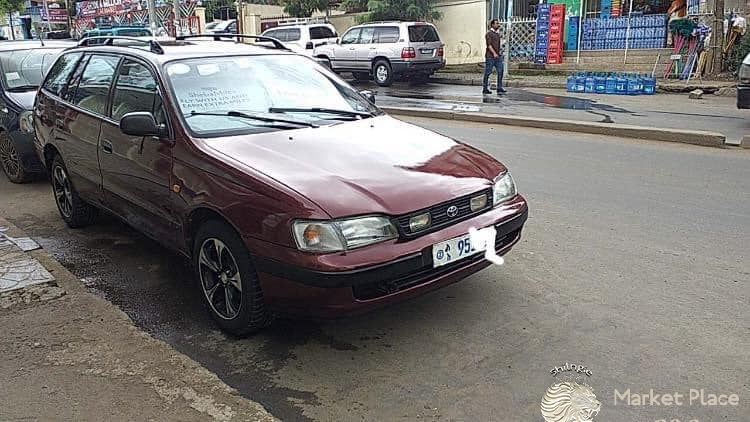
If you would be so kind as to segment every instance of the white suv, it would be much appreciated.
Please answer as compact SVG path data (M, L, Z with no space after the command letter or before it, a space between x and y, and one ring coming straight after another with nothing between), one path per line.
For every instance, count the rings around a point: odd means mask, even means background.
M425 80L436 71L444 67L446 63L444 56L444 45L435 26L426 22L395 22L375 22L354 26L347 30L337 43L314 48L314 56L329 63L329 67L336 72L352 72L356 80L364 80L372 77L379 86L390 86L396 78L408 78Z
M310 23L304 20L293 20L291 21L281 21L278 26L268 29L261 34L263 36L274 38L282 42L285 46L298 53L311 56L315 47L330 43L335 45L338 35L334 26L328 23Z

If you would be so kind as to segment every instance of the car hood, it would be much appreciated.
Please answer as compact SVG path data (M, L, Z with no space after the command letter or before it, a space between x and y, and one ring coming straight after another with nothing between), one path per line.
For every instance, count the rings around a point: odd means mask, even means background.
M492 179L507 169L492 157L467 145L423 128L403 122L389 116L380 116L323 127L289 130L246 136L219 138L206 141L206 146L221 154L223 160L236 166L246 165L275 179L300 193L316 203L333 218L351 215L371 213L401 214L420 209L492 186Z
M26 92L6 92L6 94L11 100L22 108L26 110L30 110L33 108L36 91L28 91Z

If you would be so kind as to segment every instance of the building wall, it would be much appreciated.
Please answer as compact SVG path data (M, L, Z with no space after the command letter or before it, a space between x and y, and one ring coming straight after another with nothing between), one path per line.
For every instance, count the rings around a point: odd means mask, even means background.
M484 62L485 46L484 36L487 30L487 2L483 0L443 0L435 3L436 9L443 14L443 18L435 23L441 38L445 44L445 53L447 64L467 64Z

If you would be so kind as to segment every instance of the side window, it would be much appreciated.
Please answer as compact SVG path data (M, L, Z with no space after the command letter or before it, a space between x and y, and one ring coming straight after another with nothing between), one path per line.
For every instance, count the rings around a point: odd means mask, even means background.
M112 119L117 122L127 113L136 112L149 112L153 113L159 123L165 123L165 117L161 105L161 101L158 92L156 80L150 70L144 65L140 63L126 58L119 70L115 84L115 88L112 105Z
M342 36L341 43L342 45L347 44L352 44L357 43L361 29L362 28L358 28L349 31Z
M99 55L92 55L85 68L82 74L81 79L71 100L72 103L86 110L102 115L106 115L106 111L109 89L119 61L119 57Z
M266 33L265 36L277 39L281 41L285 41L281 38L282 36L282 30L271 30Z
M75 68L83 53L78 52L63 55L57 60L48 73L43 88L56 95L61 96L70 76Z
M400 36L400 32L398 27L378 27L375 32L375 43L394 43L398 42Z
M333 38L337 36L334 33L330 28L322 26L315 27L310 27L310 39L318 39Z
M374 43L373 39L375 32L376 27L366 27L362 29L359 41L360 44L365 44Z
M296 41L300 40L301 36L301 30L298 28L287 29L286 39L287 37L286 41Z

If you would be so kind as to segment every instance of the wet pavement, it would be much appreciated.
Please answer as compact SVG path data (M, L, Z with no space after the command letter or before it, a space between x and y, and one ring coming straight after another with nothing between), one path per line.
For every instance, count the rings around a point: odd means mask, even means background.
M351 81L354 86L375 92L377 104L386 106L413 107L466 112L480 112L529 117L561 119L588 122L612 123L651 127L696 130L718 132L727 136L728 142L737 144L744 135L750 132L750 111L736 109L736 97L722 97L706 94L702 100L689 100L687 94L659 94L648 96L625 96L569 93L559 89L507 88L507 93L501 95L493 94L483 95L481 86L470 86L435 84L418 85L406 82L397 82L390 87L379 87L372 82L361 82Z
M509 164L520 189L530 202L531 212L523 239L506 258L504 267L492 267L458 284L411 301L356 318L333 321L280 320L255 337L238 341L219 332L202 306L201 293L186 262L113 218L105 217L97 225L78 230L67 229L61 221L47 182L17 186L0 179L0 213L26 232L89 287L122 309L136 324L201 363L246 397L261 403L283 421L486 420L521 421L540 420L539 400L551 381L550 368L568 362L585 364L594 374L590 381L603 405L601 419L616 422L666 419L744 421L750 392L744 374L748 373L750 276L746 235L750 230L750 199L746 194L750 171L750 151L730 151L539 130L411 119L421 124L479 147ZM739 393L744 407L687 407L668 410L611 404L612 389L647 391L651 388L686 393L688 388L704 388L718 394Z

